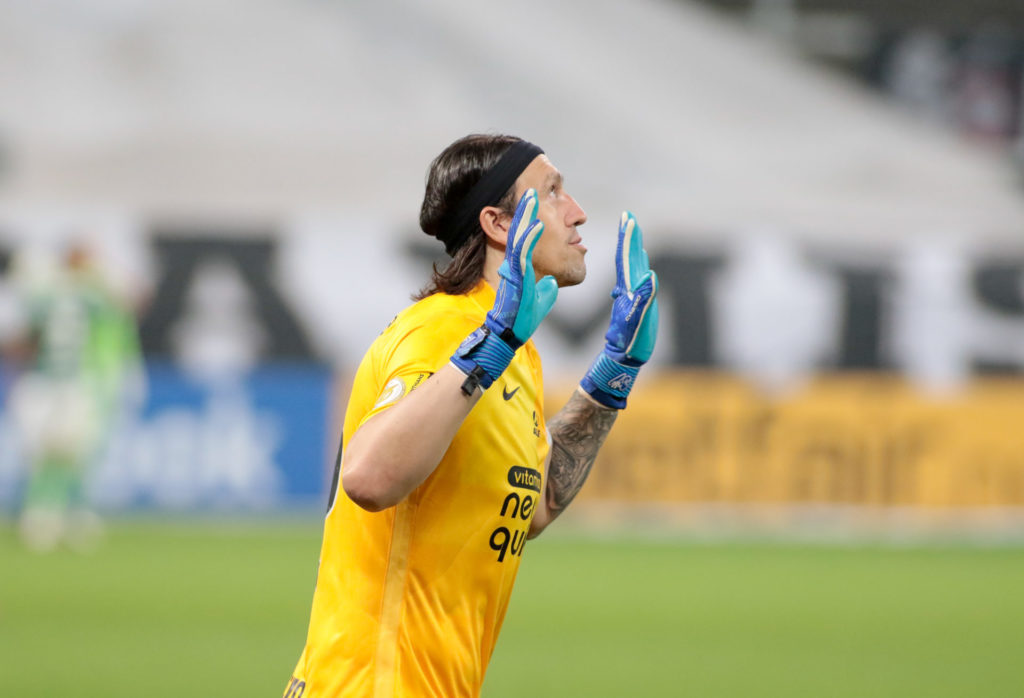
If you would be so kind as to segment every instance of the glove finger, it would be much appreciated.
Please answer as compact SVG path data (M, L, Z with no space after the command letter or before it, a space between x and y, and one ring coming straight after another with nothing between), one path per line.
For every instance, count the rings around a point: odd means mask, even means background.
M656 300L658 285L657 275L652 271L648 271L642 277L634 294L634 307L631 313L638 313L640 318L636 320L636 330L625 352L629 357L642 361L646 361L652 352L657 331L657 307Z
M651 298L655 297L657 290L657 274L652 270L648 270L640 277L639 282L632 295L636 299L643 299L635 303L647 303Z
M659 316L657 299L655 297L646 311L642 322L634 338L628 353L635 360L646 363L652 355L656 342L658 328Z
M558 292L558 286L557 282L553 276L547 275L540 280L536 285L536 297L535 316L538 322L544 318L549 312L553 306L557 298Z
M516 316L512 329L517 338L524 342L531 336L552 307L556 299L558 290L557 283L551 275L543 277L539 282L524 287L524 295L522 304Z
M645 251L643 247L642 230L631 213L632 229L629 239L629 246L627 252L627 256L625 260L627 264L629 289L632 293L639 288L645 273L650 269Z
M511 260L513 266L519 262L523 246L531 227L536 220L536 213L538 204L535 189L531 188L524 193L519 202L509 228L506 246L506 258ZM522 266L518 269L513 269L518 273L522 273Z
M544 231L544 224L538 220L534 220L533 224L524 232L524 240L521 249L518 253L517 262L519 264L520 272L524 281L524 288L529 288L528 284L532 284L534 278L534 274L532 260L533 251L536 245Z
M619 224L616 254L616 283L612 296L617 297L623 293L630 291L628 268L628 251L630 247L632 234L635 227L635 220L629 211L622 211Z

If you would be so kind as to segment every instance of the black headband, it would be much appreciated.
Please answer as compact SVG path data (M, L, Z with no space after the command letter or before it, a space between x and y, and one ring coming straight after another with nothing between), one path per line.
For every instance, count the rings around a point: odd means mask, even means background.
M518 177L535 158L544 152L541 148L527 141L520 140L513 143L492 168L486 171L459 203L444 220L441 225L442 237L447 253L452 256L468 239L476 229L480 211L483 207L497 205L502 197L515 182Z

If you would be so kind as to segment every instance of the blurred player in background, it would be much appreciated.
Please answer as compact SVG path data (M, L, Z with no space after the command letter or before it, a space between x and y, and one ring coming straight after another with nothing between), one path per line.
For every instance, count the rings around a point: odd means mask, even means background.
M9 400L30 468L19 518L19 534L26 545L33 550L48 551L62 542L81 548L91 545L100 533L99 519L87 504L82 487L89 467L98 455L130 389L138 399L142 380L139 343L134 315L108 288L83 243L71 243L56 270L40 279L27 280L24 292L27 309L27 331L22 354L27 365L12 389Z
M605 346L564 408L548 422L544 414L541 363L530 337L555 302L559 287L578 285L585 277L584 247L577 228L586 221L585 213L564 188L561 174L539 147L512 136L471 135L452 144L431 164L420 219L422 230L440 240L452 258L411 306L398 315L371 346L356 374L348 406L327 519L306 647L285 690L286 698L338 696L477 696L505 613L526 539L537 535L563 511L579 491L640 369L652 353L657 331L656 277L650 269L635 219L625 212L620 222L613 309Z

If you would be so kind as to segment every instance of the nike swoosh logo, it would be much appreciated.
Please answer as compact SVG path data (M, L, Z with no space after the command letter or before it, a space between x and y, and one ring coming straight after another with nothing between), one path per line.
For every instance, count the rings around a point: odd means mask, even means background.
M503 386L503 397L506 402L511 399L519 389L520 386L518 386L510 392L505 388Z

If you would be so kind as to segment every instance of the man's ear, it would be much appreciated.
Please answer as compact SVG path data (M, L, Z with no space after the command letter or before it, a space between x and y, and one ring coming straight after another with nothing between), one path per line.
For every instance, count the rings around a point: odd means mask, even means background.
M508 235L508 228L512 219L499 208L495 206L487 206L481 209L479 216L479 220L481 228L490 241L498 244L502 247L506 246Z

